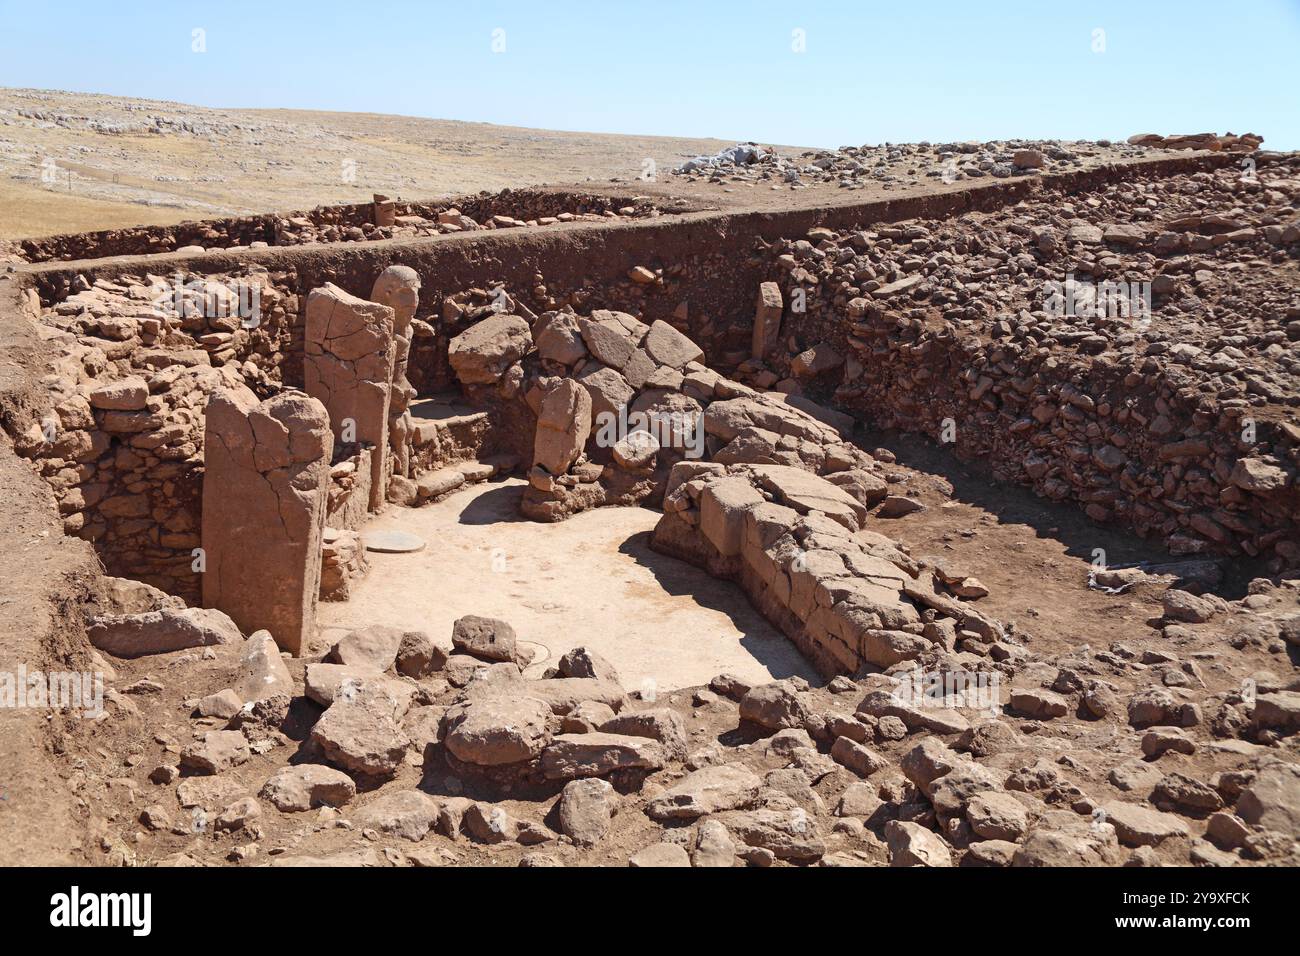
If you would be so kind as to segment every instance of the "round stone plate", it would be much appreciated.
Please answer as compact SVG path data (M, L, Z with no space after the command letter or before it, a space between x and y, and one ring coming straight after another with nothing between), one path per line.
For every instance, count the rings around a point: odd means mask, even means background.
M366 551L382 553L407 553L421 551L426 545L425 540L411 533L402 531L378 531L364 533Z

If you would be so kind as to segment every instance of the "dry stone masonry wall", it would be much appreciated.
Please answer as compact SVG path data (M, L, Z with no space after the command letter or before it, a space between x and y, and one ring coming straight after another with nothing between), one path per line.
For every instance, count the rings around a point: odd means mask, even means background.
M539 190L507 190L436 203L392 201L378 195L375 202L336 206L323 206L307 211L182 223L174 226L138 227L19 240L14 244L17 257L30 263L173 252L198 252L415 237L459 232L552 225L565 222L603 222L612 218L635 219L658 216L658 208L643 198L626 199Z
M1098 522L1117 522L1162 540L1176 554L1227 553L1263 558L1275 569L1300 565L1298 510L1300 302L1295 297L1300 236L1300 171L1293 161L1263 168L1253 179L1229 170L1112 185L1080 201L1051 196L997 213L852 231L813 230L804 238L770 244L770 276L755 317L755 359L737 371L743 381L833 397L836 404L884 427L924 432L970 459L985 460L999 477L1031 485L1046 498L1076 501ZM786 307L782 348L769 349L779 291Z

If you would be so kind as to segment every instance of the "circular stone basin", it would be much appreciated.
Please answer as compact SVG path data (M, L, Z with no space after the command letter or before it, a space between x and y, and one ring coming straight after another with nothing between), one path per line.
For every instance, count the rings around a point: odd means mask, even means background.
M524 671L544 663L551 658L550 648L543 644L535 641L523 640L517 640L517 647L531 651L533 655Z
M366 550L381 553L405 553L416 552L424 549L426 545L424 539L412 533L401 531L375 531L365 533L364 537Z

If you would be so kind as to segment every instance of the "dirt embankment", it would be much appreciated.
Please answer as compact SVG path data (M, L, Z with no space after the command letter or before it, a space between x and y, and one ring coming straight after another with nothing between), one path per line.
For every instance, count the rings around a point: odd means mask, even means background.
M81 612L84 596L94 588L99 569L89 543L64 535L50 488L14 452L7 432L40 416L43 409L38 373L40 362L35 328L20 305L19 282L14 275L0 277L0 422L0 549L0 670L13 675L89 669ZM73 745L73 717L57 714L50 720L44 707L0 707L0 865L48 865L76 862L83 839L81 815L65 778L66 764L59 756Z

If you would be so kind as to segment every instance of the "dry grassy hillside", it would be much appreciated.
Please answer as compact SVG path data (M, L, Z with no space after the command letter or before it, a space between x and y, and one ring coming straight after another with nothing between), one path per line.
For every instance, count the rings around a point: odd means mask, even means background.
M631 136L553 131L385 115L274 110L213 109L176 103L57 91L0 89L0 239L309 207L319 204L363 201L376 191L407 198L422 198L545 183L638 179L650 159L661 175L683 158L729 146L721 140Z

